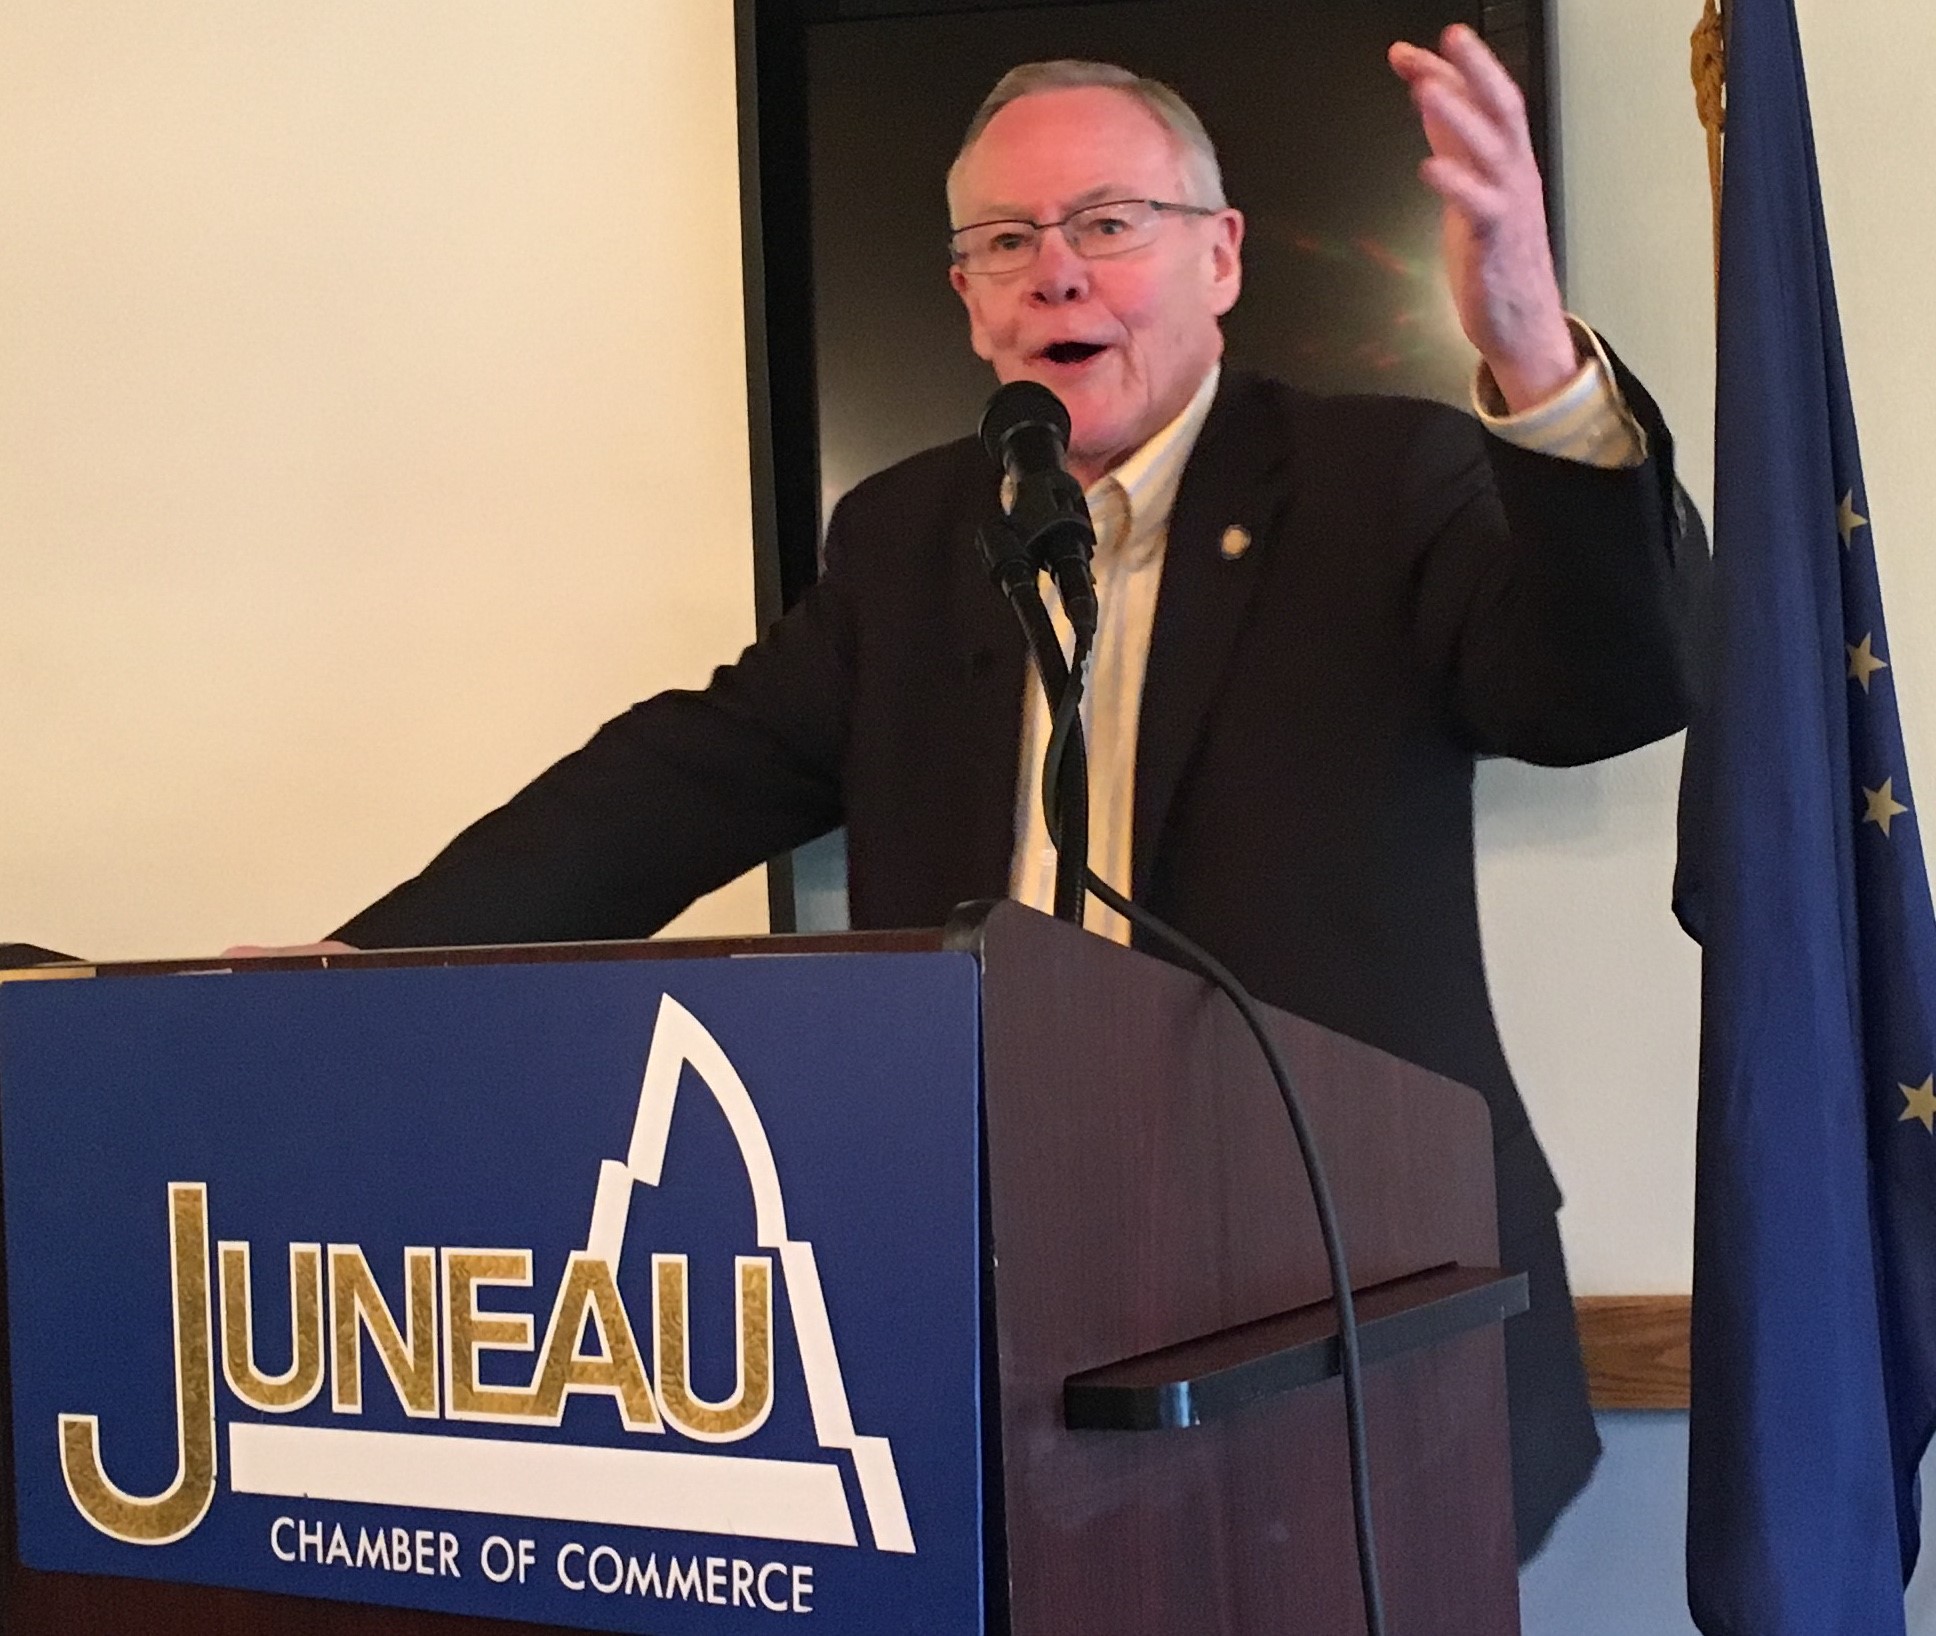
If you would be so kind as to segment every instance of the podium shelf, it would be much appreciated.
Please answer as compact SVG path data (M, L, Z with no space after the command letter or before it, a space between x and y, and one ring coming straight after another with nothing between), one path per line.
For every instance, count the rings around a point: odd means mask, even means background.
M1340 1373L1335 1303L1326 1300L1071 1376L1064 1385L1064 1424L1071 1430L1121 1432L1188 1428L1229 1416L1255 1403L1325 1382ZM1355 1294L1362 1361L1368 1365L1439 1344L1455 1336L1525 1312L1528 1304L1527 1277L1495 1269L1445 1265L1369 1287Z

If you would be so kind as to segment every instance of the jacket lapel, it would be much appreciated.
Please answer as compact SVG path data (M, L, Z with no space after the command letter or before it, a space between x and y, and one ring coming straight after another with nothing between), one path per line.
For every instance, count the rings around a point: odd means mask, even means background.
M1235 642L1249 615L1272 549L1281 549L1277 524L1291 497L1292 467L1288 433L1271 392L1254 377L1227 375L1180 482L1168 538L1146 669L1138 733L1132 839L1132 894L1141 902L1150 886L1156 850L1178 786L1227 674Z

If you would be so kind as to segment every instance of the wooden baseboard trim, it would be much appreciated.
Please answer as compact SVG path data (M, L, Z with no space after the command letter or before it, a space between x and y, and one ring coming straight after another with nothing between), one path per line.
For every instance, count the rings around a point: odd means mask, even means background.
M1575 1304L1592 1403L1596 1409L1687 1409L1689 1397L1689 1296L1596 1296L1576 1298Z

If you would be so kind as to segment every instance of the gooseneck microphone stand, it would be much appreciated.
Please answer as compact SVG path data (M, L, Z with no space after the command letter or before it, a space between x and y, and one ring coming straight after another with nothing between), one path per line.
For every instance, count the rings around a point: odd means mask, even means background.
M1005 594L1022 627L1051 708L1051 730L1043 764L1043 804L1048 833L1057 853L1054 916L1081 926L1084 916L1089 824L1086 750L1079 712L1082 681L1094 632L1094 621L1074 626L1074 652L1066 659L1038 588L1039 562L1006 523L985 524L976 541L992 579Z
M1017 486L1006 522L986 524L976 536L985 567L1018 616L1053 720L1041 776L1044 820L1057 853L1055 915L1081 926L1086 890L1227 994L1262 1050L1292 1128L1309 1183L1326 1254L1337 1321L1355 1531L1367 1636L1386 1636L1372 1515L1361 1350L1350 1273L1336 1208L1316 1140L1287 1065L1253 997L1215 957L1122 894L1088 868L1088 775L1080 703L1088 654L1094 640L1098 610L1087 558L1094 539L1081 493L1060 466L1070 427L1066 410L1048 389L1017 381L998 390L983 417L983 443ZM1017 474L1016 436L1002 432L1018 413L1036 417L1022 422L1026 436L1045 426L1054 435L1053 464L1075 495L1081 528L1072 526L1065 510L1043 520L1032 519L1023 504L1026 474ZM1054 573L1075 637L1066 657L1039 590L1038 576L1045 568ZM1081 544L1080 573L1069 568L1072 540Z

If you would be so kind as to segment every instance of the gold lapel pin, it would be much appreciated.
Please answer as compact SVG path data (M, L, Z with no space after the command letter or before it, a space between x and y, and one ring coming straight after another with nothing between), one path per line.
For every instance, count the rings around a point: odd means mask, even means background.
M1244 526L1232 524L1223 531L1219 547L1222 557L1227 561L1235 561L1246 553L1252 542L1252 536Z

